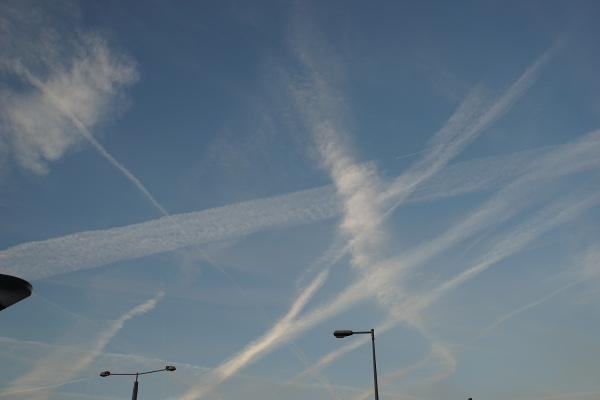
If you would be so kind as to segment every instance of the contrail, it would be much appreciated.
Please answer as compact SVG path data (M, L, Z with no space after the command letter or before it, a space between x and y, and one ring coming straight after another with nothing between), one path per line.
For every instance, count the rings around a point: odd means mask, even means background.
M42 390L46 389L59 387L67 384L79 382L88 380L91 378L83 378L81 379L73 380L56 384L49 385L41 387L26 389L19 390L8 392L0 393L0 397L3 397L11 395L22 394L30 392Z
M19 245L0 252L0 268L7 274L17 274L25 279L40 279L48 276L100 266L115 262L174 250L187 246L230 239L253 233L321 221L339 215L339 204L331 186L239 203L207 210L165 217L147 222L109 229L83 232L38 242L31 242Z
M111 322L108 328L100 333L92 343L82 343L82 347L86 349L82 357L79 352L71 353L62 348L52 353L45 358L38 361L34 369L29 373L15 380L11 385L12 389L11 393L16 393L31 389L31 386L48 381L66 380L85 368L100 354L108 343L122 328L126 321L134 317L145 313L153 309L164 295L162 291L153 298L133 308L117 319ZM94 334L84 336L78 336L87 339ZM56 365L63 365L60 369L56 369ZM70 342L70 337L63 338ZM61 384L55 385L51 385L50 387L62 385ZM68 344L72 347L72 343ZM38 388L34 390L42 390Z
M126 168L111 155L106 150L94 137L85 125L69 110L61 105L61 101L48 89L47 85L30 73L28 69L22 66L17 63L15 67L32 85L36 87L50 99L52 103L62 114L68 118L81 134L101 155L121 172L125 175L128 180L133 183L136 188L143 194L158 211L165 216L169 214L165 208L157 201L140 181Z
M584 139L564 146L538 160L532 168L521 177L501 191L499 195L492 199L461 223L425 245L411 257L400 255L397 262L392 260L391 265L406 262L414 266L421 264L428 258L439 253L457 241L475 232L483 226L489 226L491 214L502 219L507 218L504 206L515 204L515 196L522 196L523 188L531 189L531 183L552 176L558 170L562 171L557 175L572 173L583 168L589 168L594 164L597 169L598 134L594 132ZM401 300L392 296L389 301L399 301L395 305L383 302L389 307L393 305L392 311L398 321L405 320L438 299L443 295L469 279L473 278L494 263L517 252L538 236L569 220L580 213L596 205L600 200L600 191L590 192L584 183L581 190L557 201L548 206L531 219L512 232L486 255L477 265L467 270L420 298ZM367 281L362 280L349 287L337 296L335 300L323 308L313 310L308 318L298 320L295 329L300 329L323 320L327 315L340 310L344 303L359 293L366 297L369 292L381 291L386 292L398 292L397 287L393 283L396 275L403 274L402 270L388 270L383 279L379 279L380 285L370 288ZM382 273L381 262L374 265L373 273L380 276ZM558 164L567 164L571 170L567 171L552 167ZM373 281L378 282L375 275Z
M510 110L514 104L536 81L542 70L557 53L564 44L564 38L559 38L554 44L539 57L491 106L483 107L484 102L480 95L481 89L476 87L440 131L437 132L429 142L433 151L415 164L405 173L400 176L385 194L396 203L387 212L388 214L400 205L414 189L416 185L440 171L448 162L467 147L478 135Z
M60 102L48 88L45 84L35 77L25 69L21 67L21 72L25 75L30 82L52 100L52 104L64 114L101 155L122 172L142 193L151 203L157 209L166 217L170 216L169 212L157 201L139 180L110 154L106 150L93 136L83 123L69 110L62 106ZM197 248L202 254L205 260L216 268L230 280L237 289L241 291L258 310L266 317L265 311L246 293L235 279L222 267L217 263L201 248L197 246ZM186 236L186 231L182 229L182 224L176 224L175 227L179 234L184 237ZM300 356L301 350L298 348L292 350L302 359Z
M341 190L348 191L347 203L344 220L342 227L351 227L355 232L347 231L352 235L346 247L342 251L348 251L358 257L357 261L373 270L377 264L372 260L368 261L370 249L362 255L363 250L374 245L373 240L379 240L373 232L391 212L407 198L417 185L438 172L485 128L506 112L514 103L534 82L541 69L557 51L559 40L533 63L509 89L487 109L481 109L481 101L478 89L472 92L444 126L430 142L435 146L436 151L418 162L399 178L395 182L385 195L394 198L395 204L386 211L379 211L380 206L373 203L381 200L373 191L373 184L365 181L372 181L370 171L357 167L350 168L351 159L342 152L343 147L336 143L335 130L332 126L316 126L320 140L322 154L330 168L333 181L342 182ZM356 209L356 214L364 215L367 209L368 218L362 220L349 213ZM352 180L364 179L366 184L354 184ZM378 217L377 212L383 212ZM465 124L468 128L465 132Z
M119 261L165 252L196 244L206 243L238 237L257 232L316 222L337 217L343 212L332 184L302 191L218 207L211 209L166 217L123 227L83 232L41 241L25 243L0 251L0 268L6 273L21 274L26 279L39 279L57 274L96 267ZM551 147L502 156L497 156L467 161L448 166L433 177L417 186L405 202L417 202L459 195L497 187L526 170L541 157L547 154ZM327 264L333 264L346 254L345 245L341 243L339 249L334 248L306 272ZM594 164L586 165L580 164L581 170L595 168ZM552 173L561 174L563 170L554 168ZM180 230L185 231L185 235L178 234Z
M426 152L434 150L435 149L431 148L429 149L425 149L421 151L416 152L401 156L397 157L396 156L396 160L408 157L415 155L417 155Z
M349 241L353 242L350 251L356 255L363 256L355 251L366 244L362 239L356 240L360 237L365 238L365 231L371 232L373 227L378 226L377 207L368 202L376 198L364 193L364 186L356 182L375 177L368 168L354 164L343 151L341 147L336 145L336 128L328 124L318 123L312 127L318 132L319 146L325 164L328 168L334 182L342 192L342 194L348 195L347 201L356 201L356 203L346 203L346 210L343 225L348 227L350 235ZM468 139L480 131L508 109L520 94L533 83L535 74L543 63L544 56L515 83L510 87L506 95L499 100L483 114L484 116L466 136L454 141L451 146L453 150L445 158L445 162L440 163L438 158L431 173L435 172L452 157L467 144ZM297 321L296 328L303 323L312 325L339 306L341 298L353 297L356 299L365 295L355 295L356 291L350 292L346 289L342 296L338 296L334 303L323 309L311 312L310 317L301 321ZM366 229L362 222L349 219L348 210L358 210L359 208L363 213L365 209L374 211L368 217L375 217L375 221L371 219ZM256 350L250 349L242 353L240 360L236 360L236 370L248 362L247 358ZM189 393L181 399L189 400L197 398L207 389L197 389ZM259 347L261 351L273 346L268 338L259 340ZM365 259L358 258L356 263L367 265L368 253ZM358 193L360 197L355 197L354 189L359 188L363 193ZM224 379L218 378L212 384L217 385ZM366 187L372 190L372 179ZM343 306L348 307L349 302L345 302ZM327 98L327 94L319 96ZM361 285L366 281L361 281ZM458 147L462 144L462 148Z
M68 109L62 106L61 102L44 83L35 77L26 69L22 67L18 69L28 80L51 100L53 105L69 119L82 135L86 139L90 142L95 149L106 159L123 173L142 193L151 203L155 207L166 217L170 216L167 210L159 203L155 199L142 183L111 155L104 148L93 136L84 124ZM267 315L262 308L251 298L245 293L235 279L217 263L202 249L198 247L198 249L202 254L205 260L216 268L228 278L254 305L263 315ZM174 225L179 234L185 237L186 232L179 223Z
M397 319L402 320L430 305L441 297L465 282L473 278L486 270L492 265L507 257L519 252L536 238L573 218L600 203L600 189L589 192L580 191L564 197L554 202L537 213L528 220L506 234L505 239L500 241L472 266L432 290L428 290L426 294L398 303L391 308ZM549 296L518 311L519 312L547 300L576 283L576 282L558 290ZM510 314L500 321L510 317L515 314Z
M396 157L396 160L401 160L399 159L404 158L412 156L416 156L418 154L425 153L427 151L435 150L435 148L431 149L427 149L408 154L398 157Z
M503 316L492 323L482 330L472 341L476 341L480 339L505 321L521 313L530 309L547 301L551 299L575 285L581 282L581 280L577 281L574 281L556 290L547 296L517 309Z
M235 356L211 371L202 381L190 389L183 395L176 398L179 400L194 400L211 391L231 376L239 371L249 363L264 355L264 353L273 348L282 344L289 339L293 321L306 305L319 288L323 285L327 277L327 273L322 272L298 297L284 317L283 317L270 328L269 331Z
M506 239L500 242L474 265L436 288L427 292L424 296L417 296L413 299L409 298L395 304L386 304L394 318L390 324L395 325L401 321L408 319L416 313L420 312L435 301L450 291L484 271L492 265L522 249L538 236L571 219L575 216L600 203L600 189L589 193L575 193L559 200L550 205L514 230L506 234ZM298 320L293 330L301 329L299 325L311 325L318 322L317 315L321 321L323 314L329 314L332 310L323 309L318 312L313 310L310 317L304 321ZM368 286L361 281L337 296L339 298L358 291L368 291ZM329 363L345 352L337 350L322 358L322 364ZM572 284L560 289L546 298L534 303L520 311L545 301L571 286ZM393 288L390 286L381 286L377 289L385 291ZM348 345L348 349L352 349L352 345Z
M314 364L287 381L280 385L280 389L285 386L290 385L298 381L308 375L315 376L319 376L319 372L330 363L339 357L361 346L370 341L369 336L362 336L347 343L339 348L325 355ZM374 328L377 333L380 334L397 325L396 321L389 320Z
M436 254L480 230L483 225L489 228L507 220L535 201L534 195L548 180L591 168L597 169L600 164L600 159L596 156L600 148L600 130L587 135L582 139L563 146L555 151L549 153L532 163L526 171L518 178L504 187L493 197L477 209L466 219L430 241L411 250L403 255L403 263L408 266L416 266L415 260L422 260L430 254ZM562 168L555 168L558 164Z
M342 196L348 196L345 200L345 215L341 227L355 229L356 238L350 233L347 246L342 247L342 253L350 252L357 263L370 267L374 264L364 259L367 255L363 250L377 245L381 224L415 189L421 183L440 171L448 162L465 148L482 131L507 112L514 103L535 81L541 70L558 50L563 41L558 40L523 73L507 90L503 95L490 106L482 109L479 87L471 93L440 131L430 141L436 151L421 160L395 181L382 198L374 193L373 181L377 177L374 172L352 163L351 159L343 153L343 146L338 142L334 145L336 130L331 124L315 123L313 128L319 141L322 155L330 170L334 183L343 182L343 186L336 187ZM395 203L380 215L381 203L387 197ZM352 183L350 177L355 180L364 179L363 184ZM326 94L317 98L329 98ZM319 89L327 85L320 84ZM352 210L360 211L352 214Z

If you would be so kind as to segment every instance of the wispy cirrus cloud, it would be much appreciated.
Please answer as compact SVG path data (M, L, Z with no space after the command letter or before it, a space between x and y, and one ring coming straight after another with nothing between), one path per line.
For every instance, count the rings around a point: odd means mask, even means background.
M43 175L48 173L49 164L62 158L66 153L81 148L86 141L103 157L123 174L162 215L169 215L167 211L146 188L125 166L112 156L92 134L92 129L114 119L123 113L126 105L125 89L137 81L139 77L134 60L112 48L100 33L80 28L77 4L69 2L40 2L32 0L28 2L17 2L2 5L7 12L0 21L0 29L5 32L3 44L7 50L0 54L0 70L12 83L0 89L0 102L3 111L0 115L0 124L2 131L0 147L20 166L37 174ZM67 29L56 23L55 18L66 18L74 25ZM29 24L24 22L32 18L40 20L40 24Z
M79 26L77 8L73 2L13 2L3 2L0 20L0 29L3 33L0 46L4 49L0 52L0 72L7 83L0 89L2 141L17 164L24 168L37 174L47 174L49 163L57 161L69 151L78 149L87 138L82 133L89 135L89 130L110 120L121 113L125 104L124 90L139 79L133 60L110 47L105 39L97 32L82 30ZM58 25L56 21L64 17L71 23ZM26 23L33 19L40 23Z

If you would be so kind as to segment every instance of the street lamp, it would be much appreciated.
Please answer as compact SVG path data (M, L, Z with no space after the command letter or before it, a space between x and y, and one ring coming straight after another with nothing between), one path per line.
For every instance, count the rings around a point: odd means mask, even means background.
M375 400L379 400L378 388L377 375L376 362L375 349L374 328L369 331L361 331L341 330L337 330L333 333L336 338L342 338L356 334L371 334L372 344L373 371L374 377L374 392Z
M24 299L32 294L32 285L25 280L11 275L0 274L0 311Z
M112 375L135 375L136 377L133 388L132 399L133 400L137 400L138 386L138 376L143 374L147 374L156 372L165 371L174 371L177 369L173 366L167 366L163 369L162 369L150 371L138 373L139 372L133 373L112 373L109 371L104 371L100 373L101 378L102 377L106 377Z

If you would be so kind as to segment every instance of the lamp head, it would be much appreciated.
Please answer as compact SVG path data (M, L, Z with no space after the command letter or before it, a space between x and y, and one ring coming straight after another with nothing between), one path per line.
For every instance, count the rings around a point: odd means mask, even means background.
M165 369L167 371L175 371L176 369L176 367L174 366L166 366Z
M110 375L110 371L104 371L100 373L101 378L102 377L106 377Z
M2 274L0 274L0 311L24 299L32 294L32 285L28 282L20 278L13 276Z
M354 332L350 330L337 330L333 333L336 338L341 338L353 335Z

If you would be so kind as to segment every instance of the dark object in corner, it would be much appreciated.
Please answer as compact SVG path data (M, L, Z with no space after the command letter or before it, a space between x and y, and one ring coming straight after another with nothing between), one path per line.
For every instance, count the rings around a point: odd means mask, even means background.
M0 274L0 311L30 296L32 292L32 285L28 282L20 278L9 275Z

